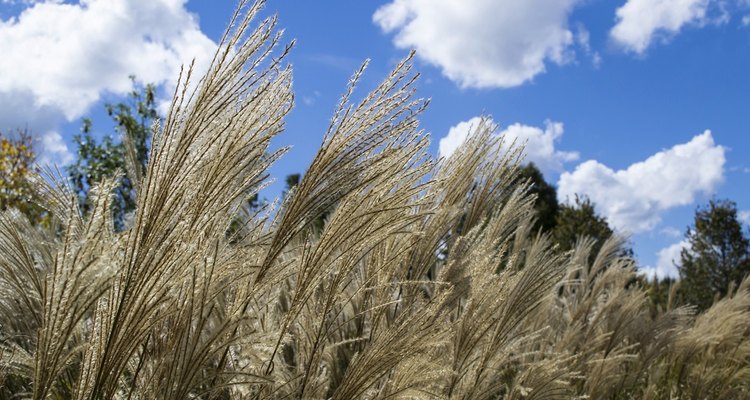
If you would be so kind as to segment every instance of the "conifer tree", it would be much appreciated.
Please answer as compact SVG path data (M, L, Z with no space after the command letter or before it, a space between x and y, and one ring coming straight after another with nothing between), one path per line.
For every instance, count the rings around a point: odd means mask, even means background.
M683 299L702 310L710 307L716 296L723 297L727 294L731 286L737 286L750 271L750 242L737 216L736 204L728 200L711 200L708 205L697 209L695 214L694 225L687 230L686 236L690 247L682 250L679 269L682 281L681 286Z

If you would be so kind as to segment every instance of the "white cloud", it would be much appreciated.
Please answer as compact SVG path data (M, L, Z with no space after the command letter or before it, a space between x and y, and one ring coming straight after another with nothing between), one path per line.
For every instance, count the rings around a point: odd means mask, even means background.
M5 109L0 111L0 130L27 126L41 139L43 150L61 148L53 143L62 136L54 130L64 121L71 121L84 115L106 93L122 95L133 89L128 76L133 74L143 83L166 84L168 89L174 85L181 65L196 58L197 71L205 70L216 45L200 31L196 17L185 9L186 0L81 0L76 3L64 3L56 1L36 2L23 0L27 6L18 16L0 21L0 95ZM60 159L60 153L41 154L41 159Z
M748 225L750 225L750 210L742 210L738 212L738 218L741 223Z
M650 278L656 276L659 280L668 277L675 278L679 278L679 271L675 264L679 265L681 257L681 253L684 248L689 248L689 244L685 239L679 242L660 250L657 254L657 262L656 266L648 266L640 268L640 272Z
M64 0L0 0L0 4L13 5L22 4L29 5L35 3L47 1L48 2L52 2L59 3L63 1Z
M509 145L514 142L518 145L525 145L524 153L526 162L533 162L543 171L549 172L562 170L563 163L577 160L580 156L575 152L561 151L555 148L555 144L560 140L564 132L562 123L546 121L544 129L516 123L497 133L505 138L505 144ZM467 121L461 122L451 128L446 136L440 139L439 144L440 155L446 157L451 155L467 138L480 123L482 117L474 117Z
M481 117L474 117L469 120L460 122L456 125L450 128L448 134L439 140L439 153L441 157L448 157L455 152L461 144L465 142L469 136L470 133L480 125Z
M313 106L321 96L321 94L318 90L314 90L311 95L303 95L302 98L302 103L306 105L307 106Z
M600 54L596 51L592 51L590 40L590 33L582 23L578 23L576 26L575 40L579 47L585 55L589 57L594 68L599 68L602 62L602 58Z
M724 178L725 148L715 144L710 131L705 131L688 142L654 154L644 161L633 164L626 169L616 171L592 159L581 164L572 172L566 172L561 175L558 185L558 195L561 200L572 199L577 193L587 195L607 219L617 230L634 233L652 230L660 221L661 213L668 209L693 203L697 195L703 193L712 193Z
M50 131L41 136L38 143L41 145L40 154L36 161L41 166L57 164L55 165L66 165L74 161L74 157L68 148L61 134L55 131Z
M33 93L35 107L49 106L61 110L69 120L79 117L106 92L125 95L132 87L127 75L135 74L140 81L158 84L174 81L181 65L196 56L205 66L216 45L199 30L195 17L184 8L185 0L81 0L79 4L36 3L24 10L18 17L0 22L0 91L7 93L25 91Z
M49 106L33 107L34 101L34 94L28 91L22 91L14 93L4 93L0 91L0 132L12 132L19 128L28 131L34 139L34 150L37 155L37 163L41 165L55 163L59 165L72 161L73 157L66 147L62 136L55 130L59 123L65 119L63 114L59 109Z
M575 26L577 31L575 36L577 44L587 53L591 52L590 37L590 33L583 24L579 23Z
M617 22L610 32L611 37L618 43L628 50L637 53L644 53L657 37L667 38L679 32L685 25L692 24L702 25L709 21L707 14L711 0L628 0L624 5L616 10L616 18ZM721 17L715 22L720 23L726 22L725 18Z
M683 235L682 231L674 227L668 226L669 227L665 227L660 230L660 233L666 236L674 238L677 238Z
M395 32L394 44L400 48L415 48L419 57L442 69L443 74L463 87L489 88L518 86L545 71L545 64L549 61L562 65L572 58L573 33L568 29L568 18L574 7L583 0L474 0L470 2L463 0L393 0L377 10L373 16L373 21L386 32Z
M591 57L593 66L598 69L601 65L603 61L602 57L601 56L598 52L594 52Z

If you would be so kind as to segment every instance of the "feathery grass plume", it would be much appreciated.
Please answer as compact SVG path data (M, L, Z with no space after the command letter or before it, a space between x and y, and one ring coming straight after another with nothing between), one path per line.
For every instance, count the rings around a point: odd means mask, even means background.
M459 303L458 316L455 320L449 362L452 372L444 391L449 397L468 398L493 398L508 393L521 369L526 347L530 345L527 341L535 337L537 333L528 325L528 318L543 302L562 275L563 270L556 254L550 250L547 237L540 237L524 249L511 246L515 238L514 232L507 232L505 238L489 235L480 235L477 231L478 241L456 260L448 261L464 264L468 274L468 289L465 300ZM511 209L518 207L531 209L532 203L520 195L505 205ZM487 231L492 232L509 221L503 218L489 221ZM496 274L499 265L506 265L503 270ZM494 245L483 245L481 241L494 242ZM466 242L459 245L467 246Z
M79 348L82 337L82 323L90 314L99 300L109 288L113 272L111 266L120 248L115 235L109 206L111 202L110 196L116 185L116 177L101 183L92 190L92 209L89 217L83 221L78 218L76 205L70 200L61 241L49 266L43 284L42 324L38 331L36 340L33 397L39 399L45 398L55 393L67 393L71 388L60 383L72 383L68 376L78 360Z
M746 398L750 392L750 344L747 339L750 334L750 281L746 277L735 294L718 302L702 314L697 316L695 323L676 338L673 352L669 353L667 360L668 374L664 374L668 386L676 396L691 398Z
M363 265L363 261L374 250L388 243L413 242L419 233L415 226L424 216L417 208L426 201L424 180L431 167L426 156L427 140L419 130L416 118L425 105L424 100L412 100L414 76L410 76L410 56L397 66L389 77L355 107L347 104L364 66L357 72L341 102L320 150L300 183L288 196L274 223L276 230L258 279L267 279L267 272L290 266L292 271L287 308L272 358L284 347L287 353L294 351L286 363L299 379L279 389L299 397L320 397L336 388L326 384L327 374L338 375L343 382L354 379L335 372L338 367L350 365L352 354L338 349L355 346L364 332L354 336L346 332L350 321L367 319L366 315L385 305L370 302L369 292L387 287L394 288L393 269L399 263ZM319 236L303 229L332 206L333 211ZM292 334L292 343L281 343L287 333ZM276 360L271 359L267 373L275 369ZM302 241L301 245L288 247L296 241Z
M0 260L0 322L1 326L0 337L0 398L7 398L15 394L31 393L34 370L34 354L37 344L36 334L42 325L45 272L39 267L51 265L53 256L51 246L40 245L47 239L30 225L27 218L14 210L0 214L0 252L3 256Z
M410 76L410 56L398 64L384 82L355 106L349 102L354 89L367 64L363 64L351 79L348 89L342 97L319 150L301 181L290 194L275 223L277 227L268 253L257 279L262 279L273 261L289 242L308 225L330 209L348 194L370 183L377 171L375 165L388 163L387 152L379 150L408 145L404 133L415 130L418 124L417 116L427 105L425 100L411 98L414 93L413 83L417 76Z
M215 357L240 338L236 325L245 319L239 298L243 293L227 289L232 279L240 280L252 273L252 267L222 240L245 192L259 189L266 169L284 150L265 155L271 138L282 130L282 119L291 107L291 70L281 65L283 55L266 61L280 39L278 34L273 34L276 19L266 19L251 33L248 28L263 2L257 2L242 16L236 14L232 22L234 33L223 38L210 69L192 92L188 91L191 72L183 79L163 128L155 137L149 163L139 195L133 225L121 236L126 245L113 288L95 316L94 325L99 327L101 338L90 347L82 367L85 372L77 394L82 397L111 397L121 389L121 375L128 371L131 358L140 354L133 376L146 372L145 380L155 396L164 398L183 397L204 385L203 380L221 377L223 366L213 367L212 376L202 376L200 367L213 366ZM150 371L147 357L160 355L161 349L179 350L160 359ZM140 388L136 379L128 390Z
M606 397L622 392L623 379L628 378L628 366L632 363L638 349L638 343L633 340L635 326L646 318L647 311L645 294L640 288L627 285L635 275L635 268L630 259L620 256L621 240L611 238L603 245L590 266L589 261L593 240L583 240L579 242L570 260L567 278L561 288L561 293L550 306L549 316L555 336L551 344L556 353L565 353L575 356L570 369L580 375L576 387L580 394L585 394L595 398Z

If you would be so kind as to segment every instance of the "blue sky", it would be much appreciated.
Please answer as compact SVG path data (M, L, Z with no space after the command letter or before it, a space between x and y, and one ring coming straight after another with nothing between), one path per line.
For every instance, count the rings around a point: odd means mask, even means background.
M277 145L293 144L294 149L271 170L282 183L284 175L305 170L319 144L336 103L354 69L366 58L372 59L359 94L374 86L409 49L417 49L417 68L422 74L418 94L433 99L422 119L424 128L432 134L434 154L451 152L481 115L492 116L500 134L528 142L527 158L541 165L547 180L557 185L562 202L577 192L590 196L619 231L630 233L640 265L662 275L672 273L671 258L677 255L696 206L714 197L734 199L746 223L750 221L750 88L750 0L405 0L308 2L269 0L264 14L277 13L286 38L298 40L291 56L297 102ZM161 93L169 93L181 63L196 56L198 67L205 66L235 6L235 1L199 0L96 0L66 1L0 0L0 131L27 126L37 135L41 160L63 163L72 159L72 135L79 131L82 116L91 116L102 132L110 130L102 104L119 101L130 88L128 74L160 85ZM269 197L281 190L280 182L267 191Z

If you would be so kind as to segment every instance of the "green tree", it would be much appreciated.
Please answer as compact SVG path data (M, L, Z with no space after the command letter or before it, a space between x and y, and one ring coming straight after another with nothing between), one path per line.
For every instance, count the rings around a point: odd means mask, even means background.
M738 285L750 271L750 241L737 217L736 203L728 200L711 200L707 206L700 207L695 211L694 226L687 228L686 237L690 247L682 250L679 268L681 280L681 294L684 301L697 306L701 310L709 308L716 296L725 297L731 285Z
M574 204L561 204L555 220L556 223L552 233L553 240L558 244L560 250L565 251L573 249L580 238L585 236L593 239L595 243L591 253L592 256L598 253L603 243L613 235L613 231L604 217L597 214L594 203L587 197L575 195ZM630 249L625 251L630 254Z
M129 176L125 173L128 169L129 147L134 161L131 168L136 168L141 171L131 171L138 175L144 170L147 161L153 123L158 118L155 99L155 89L153 85L140 86L136 84L135 78L131 76L135 90L130 93L126 102L106 105L107 114L114 120L117 135L123 140L117 140L111 135L104 135L99 142L94 138L91 120L85 118L81 132L73 138L77 147L77 160L66 168L78 197L82 209L86 214L90 208L89 199L89 189L105 178L113 176L117 173L123 173L121 184L115 191L112 209L117 229L123 229L125 216L135 209L135 196L133 192L134 185Z
M295 174L290 174L286 176L285 181L286 185L285 189L283 192L284 197L290 190L291 190L299 184L301 178L301 174L297 173L293 173Z
M594 204L588 197L576 195L573 204L558 204L556 188L546 181L542 173L534 163L529 163L519 168L518 182L529 182L531 186L528 193L536 196L534 207L537 219L534 228L535 232L539 230L551 233L553 241L557 243L561 251L567 251L573 249L580 238L585 236L594 239L595 244L591 254L597 254L603 243L613 235L613 230L603 216L597 214ZM632 255L632 249L623 249L624 255Z
M11 136L0 133L0 212L11 208L16 209L26 216L34 225L47 221L46 212L33 201L33 191L29 176L34 173L35 167L34 163L36 156L33 146L33 138L27 131L19 130L16 134Z
M531 162L519 168L518 180L522 182L527 180L531 185L529 193L536 196L536 200L534 204L537 220L534 227L534 232L540 229L545 232L551 231L555 226L558 213L560 207L557 200L557 193L555 187L549 184L544 178L542 173L535 164Z

